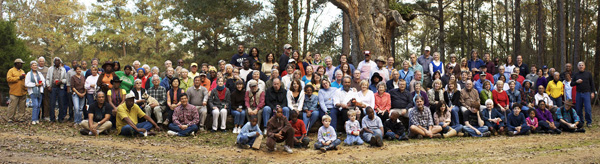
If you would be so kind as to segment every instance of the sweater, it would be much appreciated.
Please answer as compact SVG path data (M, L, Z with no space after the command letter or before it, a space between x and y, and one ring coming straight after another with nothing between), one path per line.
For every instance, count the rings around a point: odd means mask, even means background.
M290 120L291 127L295 130L294 137L300 137L305 134L307 134L307 131L304 123L302 119L297 119L295 123L294 123Z
M276 109L276 106L279 105L282 107L286 107L288 105L287 102L287 95L286 97L287 91L282 87L280 87L279 90L277 90L273 87L267 90L265 97L265 102L266 106L268 106L272 109Z
M527 122L525 117L523 113L519 113L519 115L517 116L514 115L514 113L509 113L511 114L507 115L507 127L512 128L518 127L520 126L527 125Z
M321 126L318 131L318 140L319 142L323 142L332 141L332 142L337 139L337 136L335 130L332 126L326 127L325 126Z

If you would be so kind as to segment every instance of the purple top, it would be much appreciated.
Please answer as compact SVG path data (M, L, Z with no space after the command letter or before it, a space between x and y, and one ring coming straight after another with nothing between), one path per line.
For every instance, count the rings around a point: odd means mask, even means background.
M540 111L542 110L538 108L536 110L536 116L540 122L543 121L547 121L554 122L552 114L549 110L545 109L544 111Z

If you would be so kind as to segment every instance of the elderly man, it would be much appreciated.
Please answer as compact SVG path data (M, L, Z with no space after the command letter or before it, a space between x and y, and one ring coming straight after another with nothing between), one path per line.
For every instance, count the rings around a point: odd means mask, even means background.
M164 62L165 68L166 69L168 70L168 68L173 68L172 66L172 62L169 60L167 60ZM160 77L165 78L167 72L162 72L160 75Z
M360 78L360 80L367 80L369 79L371 74L373 73L371 72L376 70L376 68L377 64L372 60L371 59L371 55L370 51L364 51L364 57L365 59L358 64L357 70L359 70L361 75Z
M167 67L166 72L167 73L163 75L163 78L161 82L160 81L160 86L162 86L166 90L170 90L171 88L171 84L172 80L176 77L172 76L174 75L174 69L171 67ZM181 83L181 80L180 81Z
M24 62L19 58L14 61L14 67L7 71L7 80L10 90L9 89L10 99L11 102L8 107L9 111L7 116L8 118L8 122L11 123L14 121L20 122L25 120L19 120L23 118L26 110L25 101L27 97L27 90L25 86L25 73L22 69Z
M391 100L391 111L389 112L394 112L394 111L401 115L405 117L408 117L408 109L410 109L414 106L411 93L409 92L405 89L406 83L407 82L402 79L400 79L398 88L390 90L389 92ZM409 125L406 123L405 121L405 125Z
M360 82L362 81L361 77L361 73L360 70L355 70L352 75L352 77L351 88L360 89L361 89Z
M79 131L83 135L93 135L97 136L101 133L104 132L112 127L112 122L109 120L111 116L112 107L106 103L105 99L105 95L102 91L98 91L96 95L96 101L92 104L90 104L88 112L88 120L83 120L79 125L84 128Z
M196 63L191 63L190 68L190 72L188 74L188 78L194 79L195 77L200 75L200 73L198 71L198 64Z
M460 103L464 106L461 107L461 111L464 112L471 109L471 108L475 108L479 109L480 107L480 101L479 92L475 89L473 87L473 83L471 80L467 80L466 85L465 83L465 88L461 90L460 99L459 98Z
M147 90L148 95L153 98L157 100L158 103L154 102L147 105L144 110L146 114L144 115L148 114L150 118L153 112L158 123L160 125L163 121L162 112L165 110L166 106L165 107L166 101L166 92L165 88L159 85L160 81L160 79L158 75L154 75L152 79L152 83L155 85Z
M207 104L209 95L208 94L208 89L202 86L201 85L200 77L195 77L197 78L194 78L193 86L188 88L185 93L187 94L189 100L189 104L193 105L198 110L199 118L199 127L198 127L200 131L205 131L204 126L205 121L207 116Z
M265 92L264 90L259 88L257 83L253 82L249 82L249 87L250 89L246 91L245 98L245 104L247 108L247 118L249 121L253 117L257 118L258 125L262 125L260 123L263 111L263 109L265 106ZM275 69L273 69L273 71L278 71Z
M431 56L430 49L432 49L428 46L426 46L422 55L417 58L417 62L421 65L423 69L422 74L423 72L423 78L425 81L425 86L429 86L428 85L431 81L431 75L433 71L428 68L429 64L433 61L433 57Z
M169 129L170 129L167 133L174 136L176 135L181 137L191 135L193 136L195 131L199 128L197 125L199 121L199 114L195 106L188 103L188 98L187 94L183 93L180 98L180 105L175 108L172 118L173 122L169 124Z
M421 85L423 84L422 73L419 71L415 71L414 76L415 74L414 79L412 79L409 83L409 88L410 92L414 92L415 84L417 84L418 81ZM420 87L423 88L423 86Z
M437 134L442 131L441 126L433 124L433 120L431 112L429 108L424 105L424 99L420 96L415 96L416 107L415 107L409 111L410 128L409 126L410 136L421 136L430 138L434 138L434 134Z
M126 99L125 102L117 107L116 122L117 131L119 135L130 136L137 134L141 135L145 137L149 135L155 135L155 132L148 132L154 127L156 131L160 131L160 127L153 121L151 117L145 114L134 101L135 97L134 93L130 93L126 95ZM147 121L138 123L138 118L143 118Z
M49 116L49 107L50 93L51 95L49 88L45 87L44 86L44 90L42 94L43 95L41 109L42 115L43 113L44 120L49 121L50 121ZM37 59L38 65L38 72L39 72L44 76L46 76L49 68L45 65L45 61L46 61L44 57L40 57ZM45 85L50 85L48 84L47 84Z
M386 86L387 92L388 92L393 89L395 89L399 87L399 83L400 77L399 71L398 71L394 69L391 74L391 79L386 82Z
M493 76L494 81L497 82L500 77L503 76L504 76L508 81L509 77L506 77L504 74L505 68L504 66L498 66L498 73L494 75Z
M50 121L54 122L56 119L54 112L55 107L57 100L59 107L59 121L63 120L66 113L66 108L65 103L63 98L60 97L66 97L66 92L64 89L65 85L67 82L67 74L65 68L60 66L62 60L58 57L54 57L54 66L49 68L46 77L46 83L49 91L50 97L50 106L49 111Z
M343 87L337 90L333 98L335 109L331 110L330 116L332 117L331 125L334 129L337 127L343 127L343 124L348 118L347 112L350 110L354 110L360 101L358 94L357 89L351 87L351 79L349 76L345 76L342 81L342 85ZM336 125L340 124L340 126Z
M281 82L278 78L273 80L273 85L272 87L267 89L265 97L265 102L266 106L264 106L262 116L263 114L264 126L266 127L269 120L270 119L274 108L275 110L277 106L282 106L282 114L287 118L289 115L289 108L286 106L288 105L287 100L287 95L286 97L287 92L282 86ZM293 138L293 133L292 136Z
M385 67L385 64L386 62L383 56L378 56L380 57L377 57L375 61L376 61L377 65L376 65L375 69L372 70L370 75L372 76L373 74L378 73L383 78L382 81L388 81L390 79L389 72Z
M277 105L275 109L275 117L269 119L267 126L267 139L266 143L268 151L274 151L276 144L285 141L284 150L288 153L293 153L291 147L294 143L294 136L295 132L288 120L283 114L283 110L280 105Z
M576 71L572 78L571 86L576 86L576 103L575 108L580 118L582 118L580 122L583 124L583 109L585 106L585 121L587 122L587 126L590 127L592 126L591 101L594 98L596 89L594 83L594 78L590 72L585 70L585 63L582 61L578 63L578 71Z
M328 57L325 57L325 61L326 67L325 65L326 71L325 75L328 77L329 81L332 81L334 77L334 72L336 67L333 66L332 58L330 56L326 56Z

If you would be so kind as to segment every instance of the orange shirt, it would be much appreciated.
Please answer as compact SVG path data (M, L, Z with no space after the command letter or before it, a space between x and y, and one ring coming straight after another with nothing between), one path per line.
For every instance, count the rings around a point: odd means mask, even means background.
M202 83L201 81L201 86L205 87L207 90L210 89L211 85L210 79L209 81L206 77L205 79Z
M111 80L113 79L113 74L104 74L104 77L102 79L102 83L104 84L108 84L109 88L112 88Z

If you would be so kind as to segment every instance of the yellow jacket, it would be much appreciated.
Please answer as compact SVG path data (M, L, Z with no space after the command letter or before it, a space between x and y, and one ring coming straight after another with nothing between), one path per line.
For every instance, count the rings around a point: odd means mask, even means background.
M21 96L23 96L27 94L27 91L24 83L25 79L20 79L20 75L21 77L25 72L21 69L22 70L18 70L14 67L7 72L7 81L10 89L9 92L10 95Z
M549 81L546 88L546 92L550 97L554 98L558 98L564 94L564 86L562 82L560 81L559 80L556 84L554 81Z

